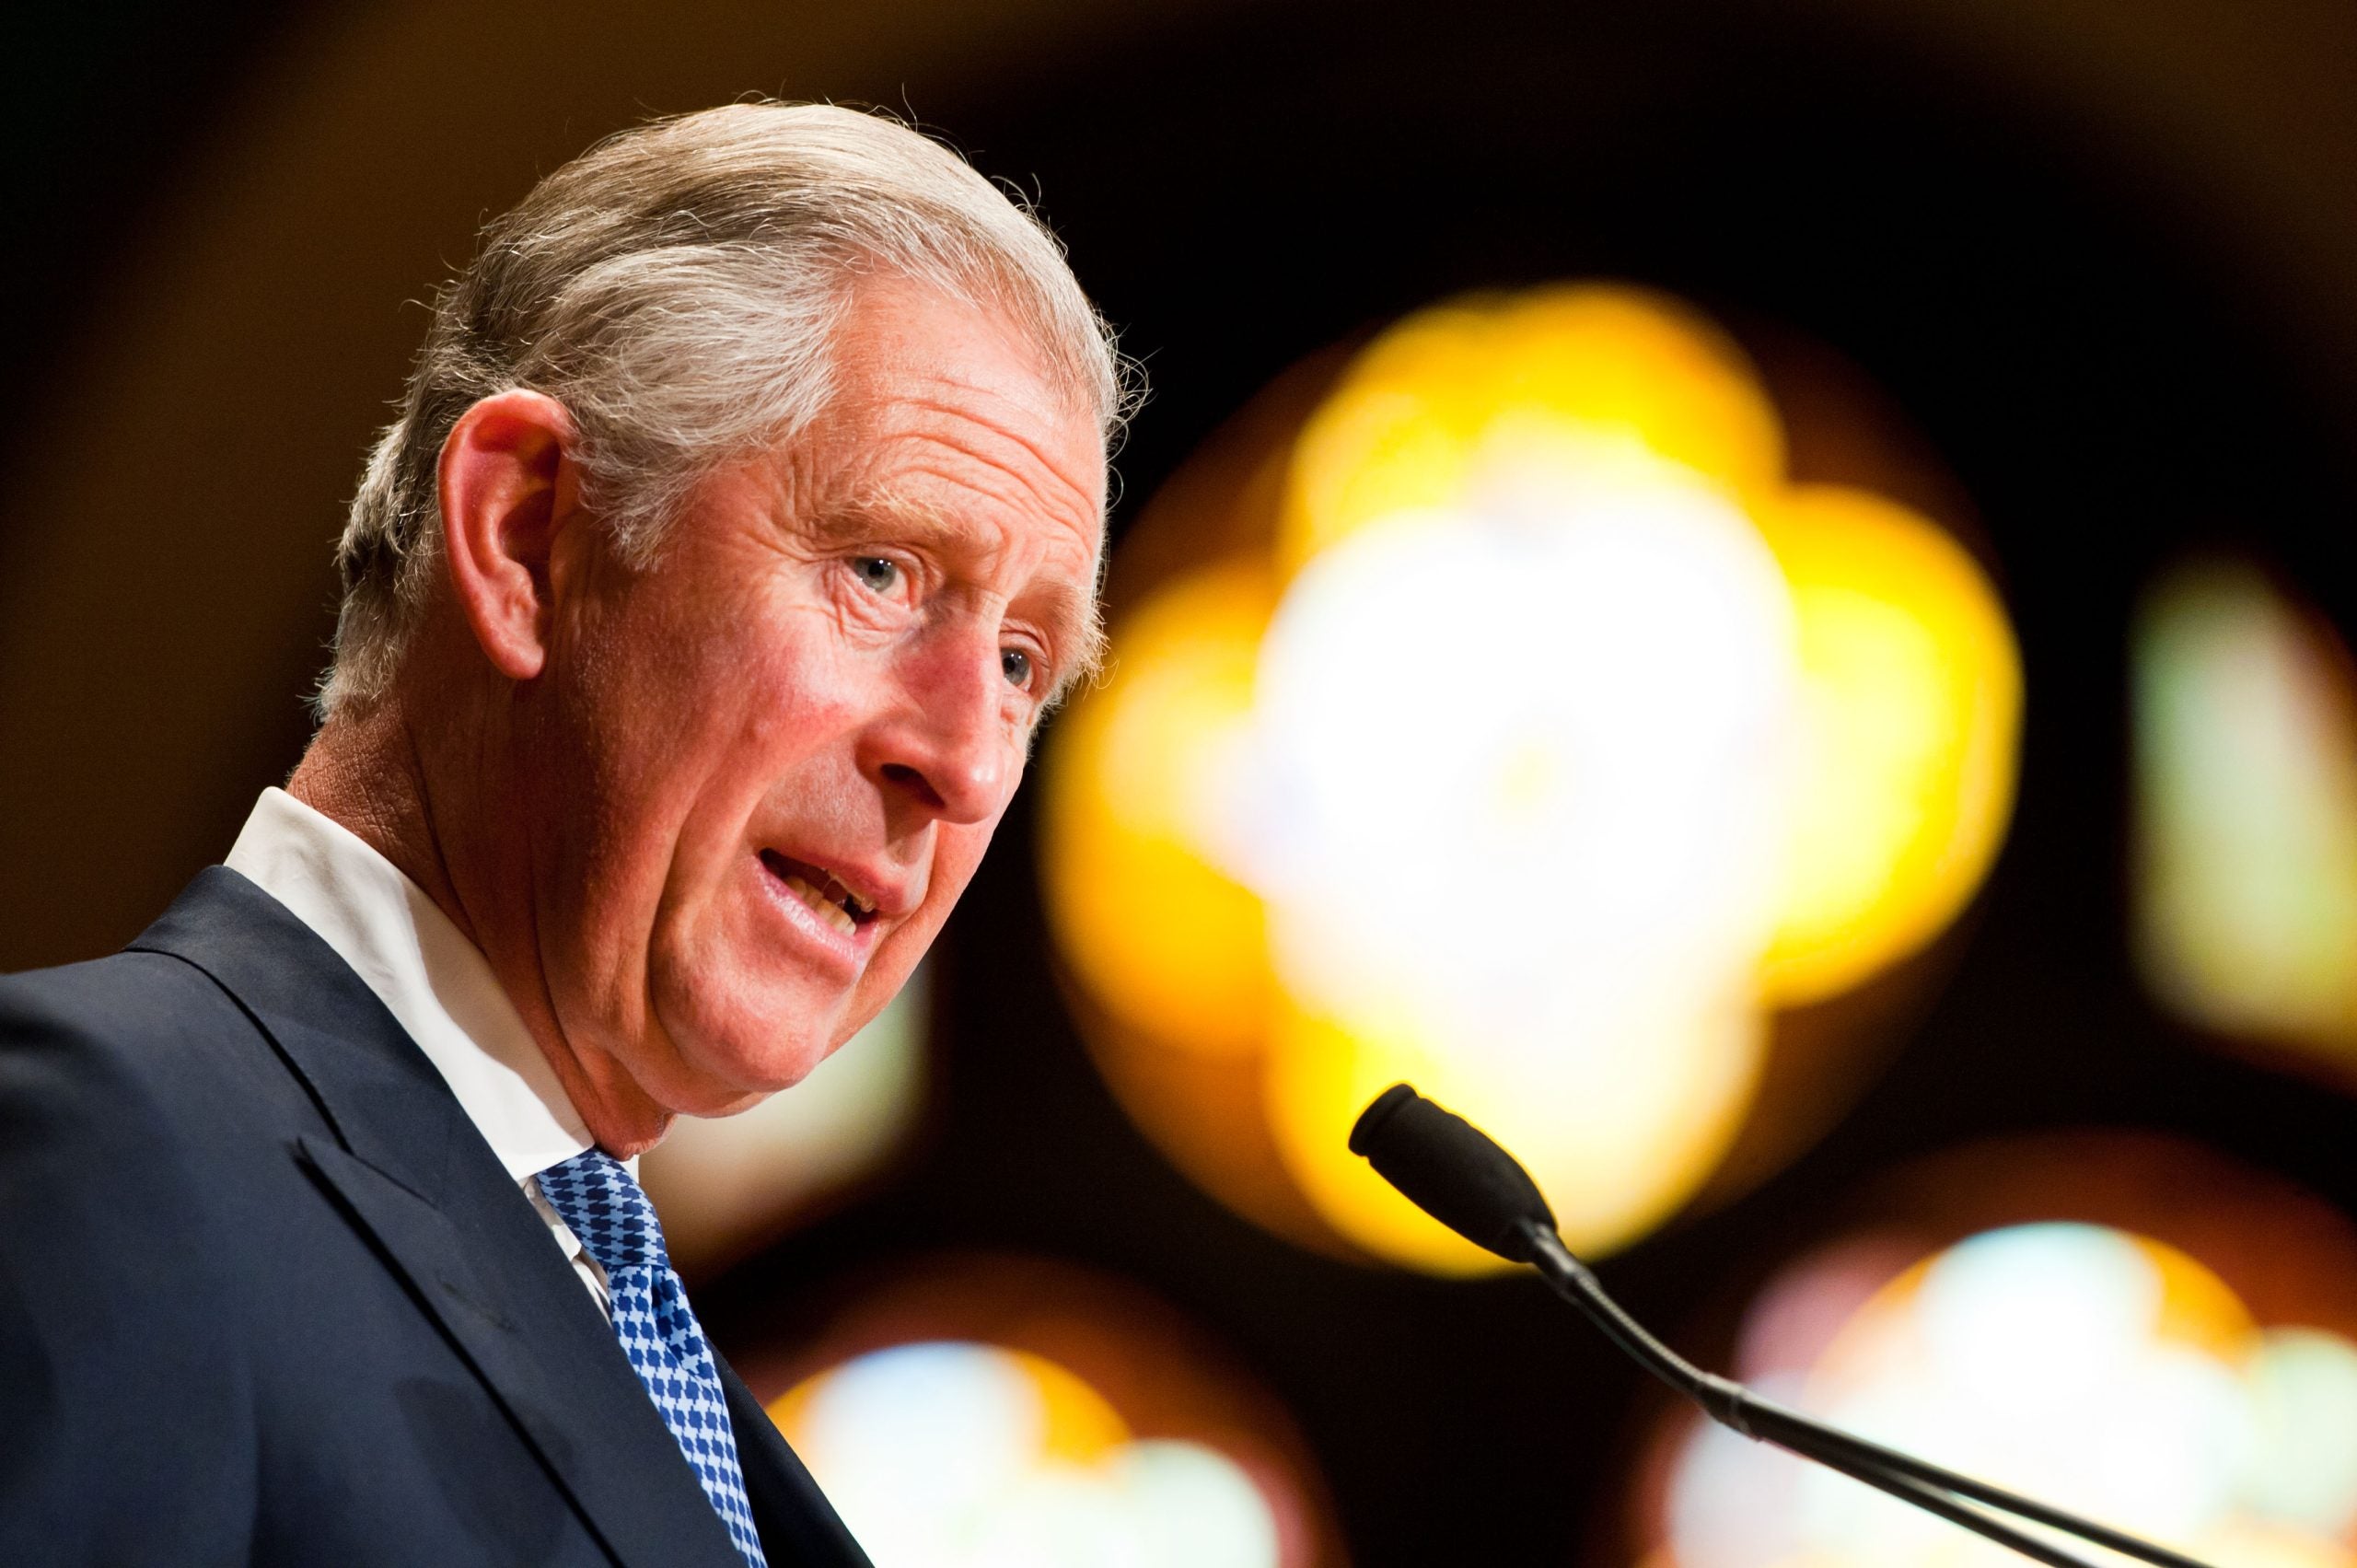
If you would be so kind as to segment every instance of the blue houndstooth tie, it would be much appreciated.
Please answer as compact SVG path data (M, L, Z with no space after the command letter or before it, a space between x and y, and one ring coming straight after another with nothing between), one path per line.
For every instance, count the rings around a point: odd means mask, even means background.
M753 1568L767 1568L745 1489L724 1394L712 1353L668 1258L653 1205L630 1172L614 1157L595 1147L539 1173L540 1191L609 1277L613 1328L627 1355L743 1556Z

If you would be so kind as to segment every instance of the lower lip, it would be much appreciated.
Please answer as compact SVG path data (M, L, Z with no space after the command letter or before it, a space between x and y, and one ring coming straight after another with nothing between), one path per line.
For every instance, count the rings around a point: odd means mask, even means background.
M768 900L780 912L787 925L809 947L818 950L846 981L858 979L874 942L877 923L872 921L856 926L848 934L837 928L786 886L756 855L753 867Z

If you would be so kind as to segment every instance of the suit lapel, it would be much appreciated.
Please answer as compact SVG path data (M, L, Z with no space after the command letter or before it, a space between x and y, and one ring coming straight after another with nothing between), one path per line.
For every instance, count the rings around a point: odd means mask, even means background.
M764 1549L774 1568L789 1563L815 1568L871 1568L870 1561L749 1389L716 1351L714 1355L726 1400L748 1494Z
M430 1063L357 975L289 912L235 872L210 867L133 947L175 955L205 970L241 1004L317 1101L336 1137L299 1136L294 1153L370 1238L512 1419L616 1558L633 1568L742 1568L742 1559L600 1313L517 1183L508 1177Z

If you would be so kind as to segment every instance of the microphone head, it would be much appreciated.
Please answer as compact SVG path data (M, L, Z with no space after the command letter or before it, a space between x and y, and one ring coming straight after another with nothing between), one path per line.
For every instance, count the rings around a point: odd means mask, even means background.
M1350 1133L1349 1146L1419 1208L1472 1243L1512 1261L1528 1263L1534 1259L1525 1222L1554 1230L1555 1218L1534 1181L1514 1157L1479 1129L1401 1083L1387 1090L1366 1108Z

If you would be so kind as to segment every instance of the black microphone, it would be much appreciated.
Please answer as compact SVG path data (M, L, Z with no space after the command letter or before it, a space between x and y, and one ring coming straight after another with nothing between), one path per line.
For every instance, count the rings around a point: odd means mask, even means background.
M1405 1083L1393 1086L1366 1108L1350 1133L1349 1147L1423 1211L1479 1247L1515 1262L1535 1263L1534 1230L1555 1231L1555 1218L1535 1182L1511 1155L1469 1122L1421 1096Z
M1419 1208L1466 1239L1504 1259L1536 1267L1552 1288L1582 1311L1638 1364L1730 1428L1827 1466L2055 1568L2098 1568L2092 1561L2020 1528L2000 1516L2012 1516L2165 1568L2208 1568L2195 1559L1841 1431L1759 1397L1739 1384L1696 1368L1651 1334L1611 1300L1591 1271L1560 1240L1551 1212L1536 1184L1514 1156L1476 1127L1400 1083L1385 1091L1360 1114L1348 1145Z

